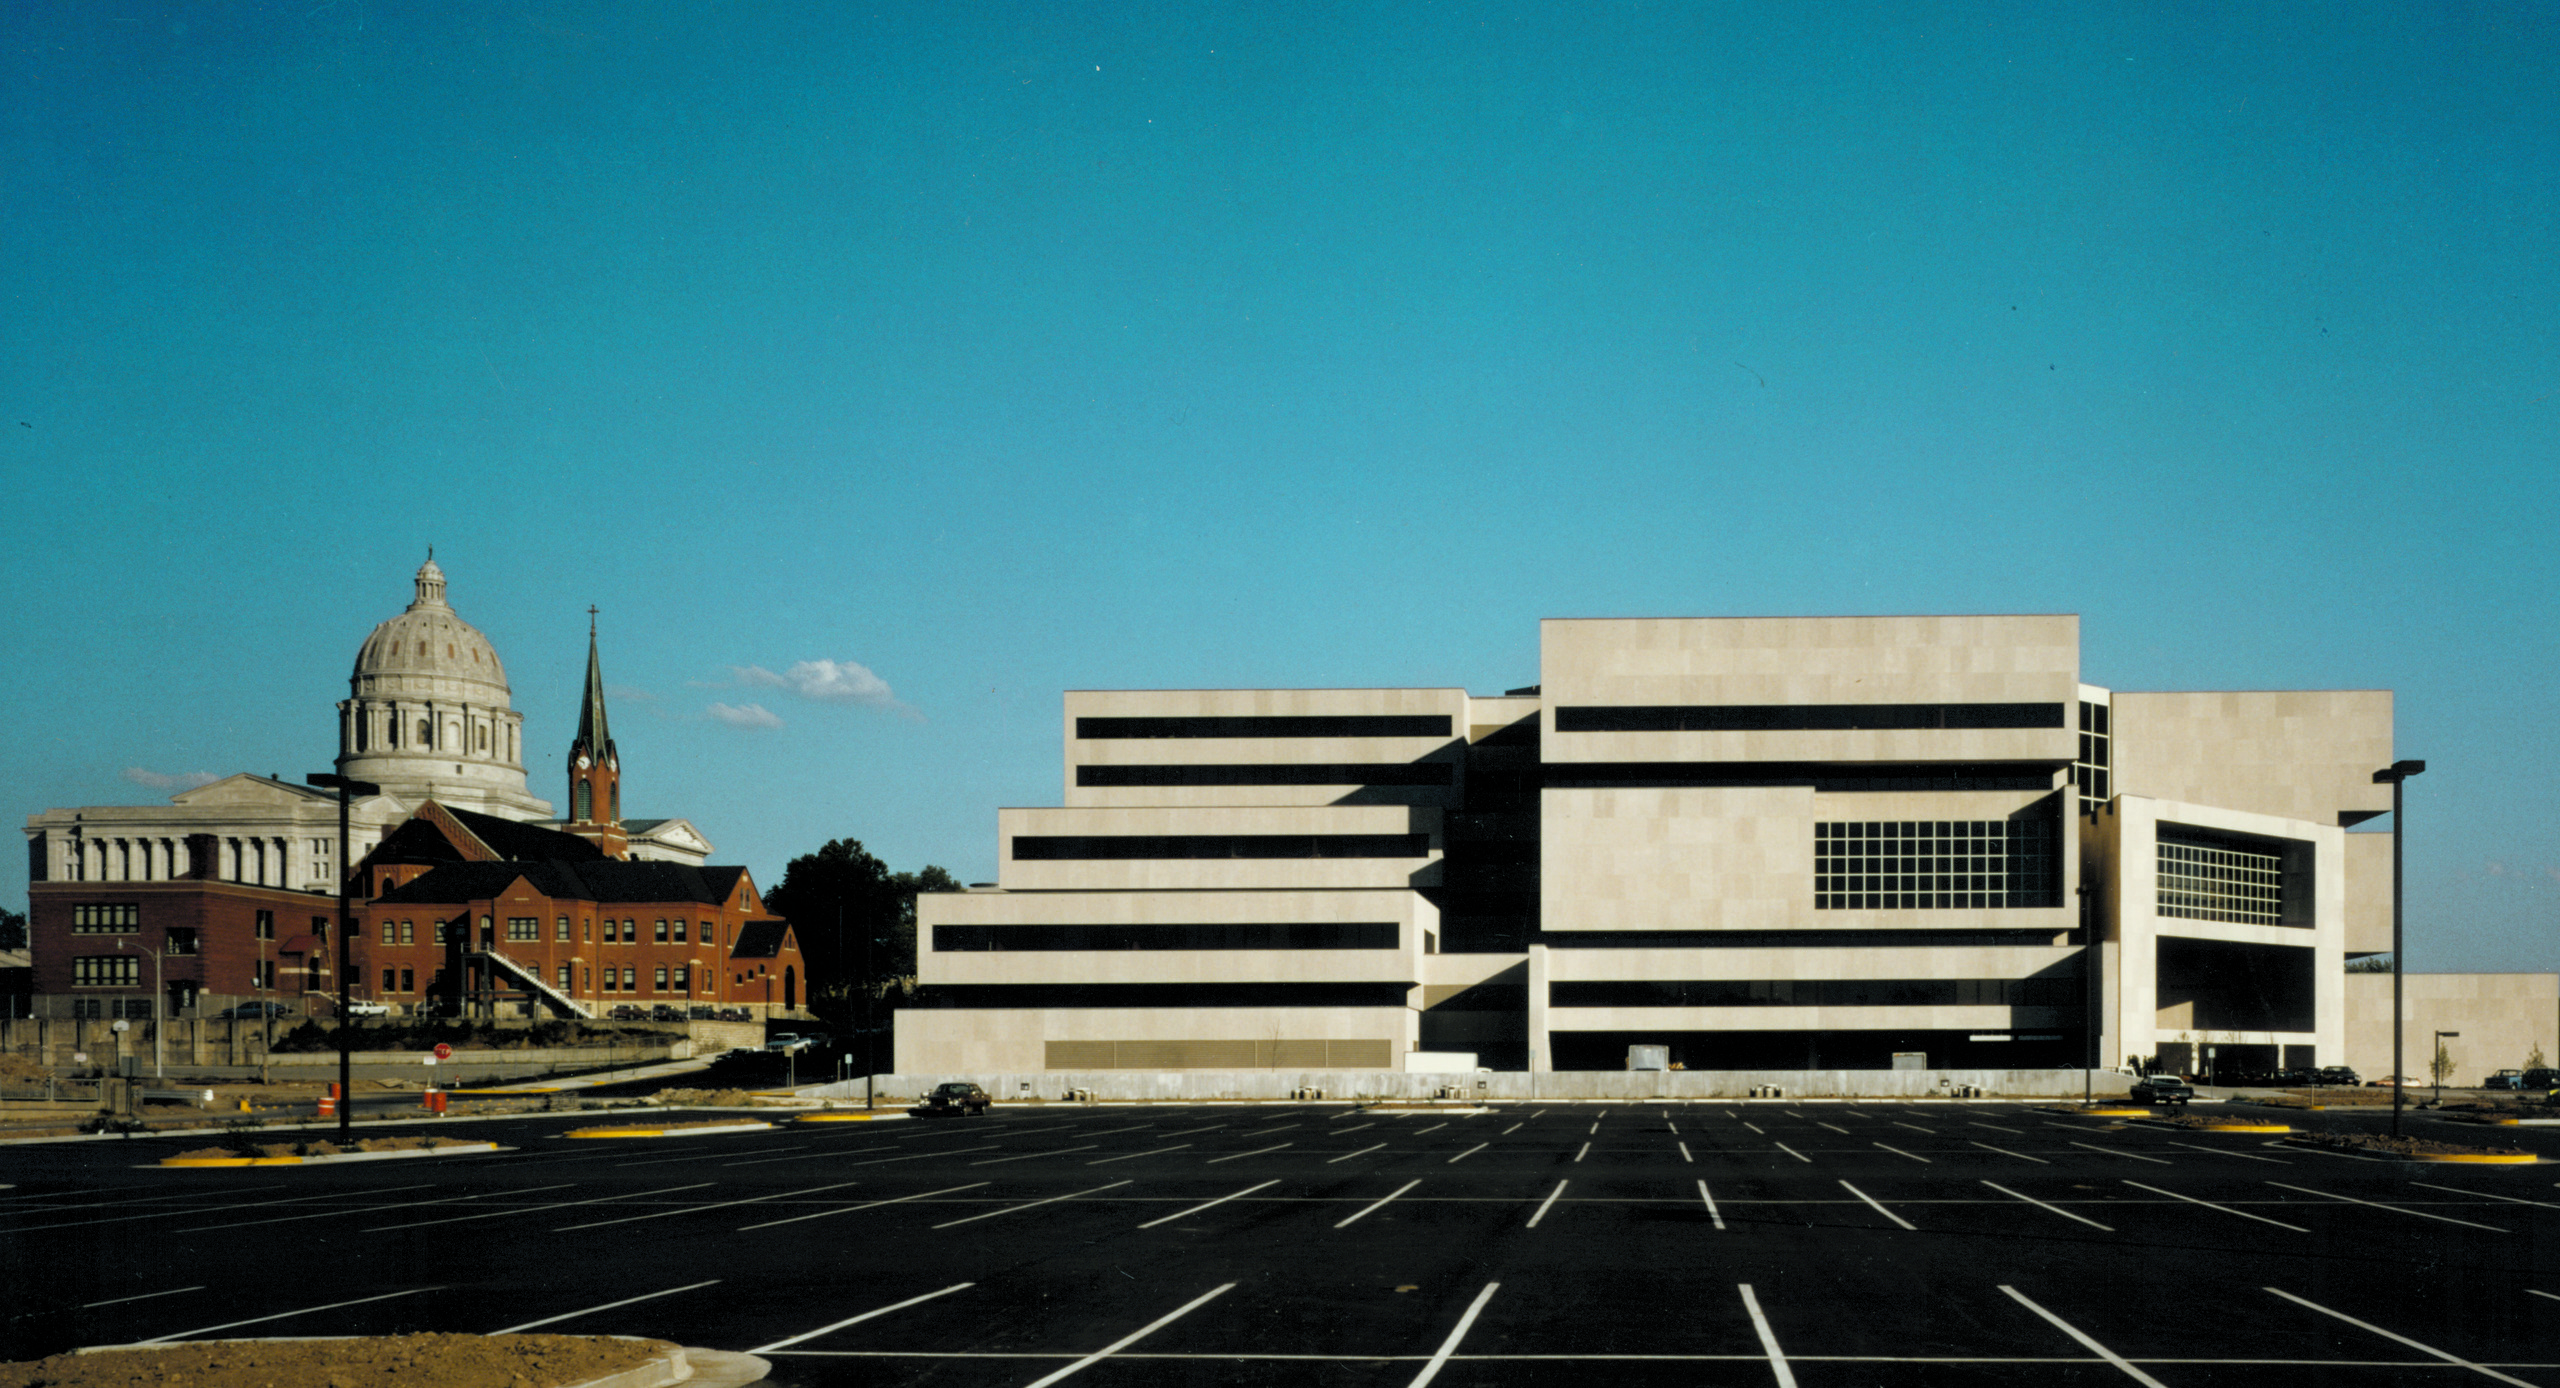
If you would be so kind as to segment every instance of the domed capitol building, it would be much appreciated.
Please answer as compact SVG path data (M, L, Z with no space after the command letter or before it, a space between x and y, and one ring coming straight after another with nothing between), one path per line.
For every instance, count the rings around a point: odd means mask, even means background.
M446 603L446 577L430 555L415 577L416 596L404 611L376 626L360 647L350 679L350 697L340 703L338 774L377 784L410 808L428 800L513 820L546 820L553 807L529 792L522 757L522 715L512 709L505 668L488 638Z

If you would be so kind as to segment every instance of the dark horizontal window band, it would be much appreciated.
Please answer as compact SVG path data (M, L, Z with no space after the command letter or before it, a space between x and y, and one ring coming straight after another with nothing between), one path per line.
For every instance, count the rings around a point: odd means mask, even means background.
M1011 856L1017 861L1212 859L1424 858L1430 854L1429 834L1377 835L1234 835L1016 836Z
M2076 977L2045 977L2028 979L1607 981L1551 982L1551 1007L1936 1006L1988 1005L2061 1007L2078 1005L2084 990Z
M1973 947L2053 948L2065 932L2055 929L1971 930L1888 929L1836 930L1541 931L1535 941L1555 948L1652 949L1744 948L1749 949L1866 949L1912 947L1968 948Z
M1739 788L1809 787L1819 793L1863 792L2046 791L2053 788L2053 771L2064 764L1970 763L1864 764L1783 762L1705 763L1597 763L1549 762L1543 768L1544 787L1550 789Z
M1289 785L1448 786L1454 784L1454 763L1443 761L1400 763L1293 763L1250 765L1166 764L1126 765L1080 765L1075 769L1079 787L1151 787Z
M986 1009L1078 1008L1126 1008L1407 1007L1409 984L1382 983L1241 983L938 985L921 988L918 1005L929 1008Z
M1555 711L1558 732L1649 732L1928 730L1932 729L2065 729L2067 704L2030 703L1588 706L1561 706Z
M933 928L933 948L937 953L1066 951L1344 949L1392 950L1399 946L1396 922L1273 922L1269 923L1133 923L1004 925L941 925Z
M1444 715L1318 715L1278 716L1122 717L1081 717L1076 720L1076 737L1085 740L1118 740L1196 738L1246 739L1263 738L1452 737L1452 718Z

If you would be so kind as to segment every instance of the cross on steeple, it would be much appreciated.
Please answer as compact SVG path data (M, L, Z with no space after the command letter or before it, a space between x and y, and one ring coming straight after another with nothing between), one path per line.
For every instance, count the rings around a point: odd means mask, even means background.
M596 617L599 609L592 605L587 609L590 615L591 638L596 634Z

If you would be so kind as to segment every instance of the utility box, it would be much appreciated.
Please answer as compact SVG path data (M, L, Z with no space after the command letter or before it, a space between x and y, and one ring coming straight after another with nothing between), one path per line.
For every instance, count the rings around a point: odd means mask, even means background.
M1417 1051L1405 1054L1405 1070L1409 1073L1471 1073L1478 1069L1477 1054L1469 1052Z
M1892 1056L1892 1069L1898 1071L1914 1071L1928 1069L1928 1055L1924 1052L1894 1052Z
M1627 1052L1626 1067L1629 1071L1667 1071L1669 1067L1669 1049L1667 1045L1630 1045Z

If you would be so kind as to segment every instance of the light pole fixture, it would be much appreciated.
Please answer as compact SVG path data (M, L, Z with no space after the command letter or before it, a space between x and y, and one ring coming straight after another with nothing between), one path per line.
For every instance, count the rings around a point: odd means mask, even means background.
M150 1017L154 1047L154 1078L165 1079L161 1001L164 991L161 952L156 950L146 951L126 940L119 938L114 943L120 949L133 948L139 953L147 953L154 966L154 991Z
M2392 935L2393 1012L2392 1137L2401 1137L2405 1071L2404 982L2405 968L2403 910L2403 853L2405 844L2404 781L2427 770L2424 760L2401 760L2373 773L2373 781L2392 786L2393 850Z
M2434 1082L2434 1103L2440 1107L2443 1078L2443 1071L2446 1067L2436 1063L2441 1055L2441 1040L2448 1038L2458 1038L2461 1034L2457 1031L2434 1031L2435 1044L2432 1050L2430 1063L2431 1077Z
M348 859L351 797L379 795L381 788L377 784L329 773L307 774L306 783L314 787L337 790L339 827L337 860L338 902L336 1033L339 1057L338 1114L341 1139L352 1138L351 1040L347 1005L352 995L353 961L350 893L354 884Z

